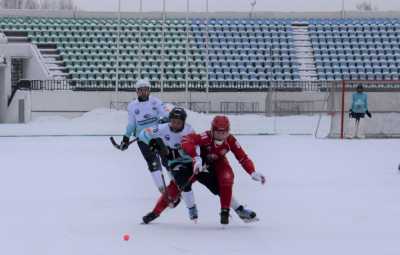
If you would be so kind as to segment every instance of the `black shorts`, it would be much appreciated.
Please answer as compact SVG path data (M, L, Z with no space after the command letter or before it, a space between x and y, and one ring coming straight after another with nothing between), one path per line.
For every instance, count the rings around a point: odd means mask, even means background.
M197 175L197 180L202 184L207 187L210 191L212 193L215 195L219 195L219 190L218 181L216 176L214 173L214 171L210 171L208 172L202 172Z
M193 166L190 162L190 164L178 164L174 166L170 169L170 171L178 187L181 191L187 192L191 191L192 187L192 182L188 183L190 178L193 174Z
M145 143L141 141L138 141L137 143L140 150L147 163L149 171L152 172L159 170L161 170L161 167L160 158L157 153L154 152L150 150L148 145Z
M356 120L360 120L360 119L365 117L365 113L360 113L354 112L351 114L352 118L355 118Z

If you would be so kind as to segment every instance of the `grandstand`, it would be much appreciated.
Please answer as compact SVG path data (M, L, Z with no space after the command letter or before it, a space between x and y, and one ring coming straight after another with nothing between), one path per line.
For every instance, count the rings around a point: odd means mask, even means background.
M233 81L332 80L383 80L398 79L400 71L398 64L400 56L400 18L346 19L309 19L229 18L211 18L207 21L203 18L192 18L188 20L181 18L168 18L164 20L159 18L132 18L122 18L121 23L119 55L119 79L122 84L126 84L142 75L157 83L162 79L174 89L184 88L183 81L209 81L216 86L223 86L225 82ZM46 63L53 77L78 81L86 80L107 81L116 79L116 71L118 20L114 18L73 18L2 16L0 20L0 28L10 42L29 42L35 45L47 59ZM113 85L104 83L103 89ZM189 63L186 67L186 56Z
M249 103L235 108L247 108L246 112L271 113L271 92L280 90L297 91L282 99L284 105L289 105L288 114L295 108L298 113L306 113L298 104L290 103L305 90L318 92L298 100L312 112L327 111L316 101L324 101L324 96L320 92L343 81L391 81L393 89L399 89L400 61L400 15L394 12L348 13L344 19L341 13L256 13L250 18L244 13L192 13L188 16L182 13L124 13L119 23L115 13L64 12L18 11L1 11L0 16L0 49L5 61L1 78L6 87L1 89L0 121L5 122L6 108L14 108L13 112L18 112L13 97L18 89L25 88L36 91L30 97L47 90L64 91L53 95L52 106L44 106L36 112L52 111L64 99L63 111L83 112L101 106L109 106L112 91L132 91L135 80L141 77L150 78L154 91L175 93L163 95L165 100L184 103L192 108L194 101L208 109L202 111L221 111L231 104ZM70 107L70 101L81 102L82 92L102 91L109 94L97 94L92 103L85 102L82 107ZM25 104L40 104L45 96L27 99ZM121 93L116 101L128 101L132 95ZM197 100L189 99L188 92L202 92L190 95ZM213 90L225 92L210 95Z

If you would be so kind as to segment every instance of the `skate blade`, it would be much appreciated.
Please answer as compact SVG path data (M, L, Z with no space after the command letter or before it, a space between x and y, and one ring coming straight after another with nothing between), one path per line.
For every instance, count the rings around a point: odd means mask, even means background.
M256 217L252 219L244 219L242 220L246 223L249 223L258 222L259 220L260 219Z

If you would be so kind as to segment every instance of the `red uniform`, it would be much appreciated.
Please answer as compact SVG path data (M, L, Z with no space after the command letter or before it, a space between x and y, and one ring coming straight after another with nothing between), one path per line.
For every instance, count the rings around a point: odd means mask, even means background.
M234 179L234 174L230 165L225 155L230 151L232 151L247 173L252 174L255 170L254 164L244 151L233 135L229 135L227 139L222 144L218 145L214 142L211 136L211 131L207 131L200 134L193 133L184 137L181 145L184 151L192 157L196 157L196 146L200 146L202 161L207 164L210 171L214 171L216 177L218 182L218 191L220 199L221 208L229 208L232 196L232 190ZM154 207L153 212L159 215L162 213L171 201L175 201L179 198L180 192L175 183L171 181L167 188L167 192L162 195L157 202L156 206Z
M229 135L224 141L219 144L214 140L213 140L211 131L207 131L200 134L193 133L184 137L181 145L183 150L193 158L196 156L196 146L200 146L201 157L204 163L206 163L210 171L214 171L215 175L217 176L221 208L230 208L230 204L232 196L232 189L234 181L234 174L230 165L225 155L230 151L232 151L236 158L248 174L252 174L255 170L254 164L242 148L233 135Z

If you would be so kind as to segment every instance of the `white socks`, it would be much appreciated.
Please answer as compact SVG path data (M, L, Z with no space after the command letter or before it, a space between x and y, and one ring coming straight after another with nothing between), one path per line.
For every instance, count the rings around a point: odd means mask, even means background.
M188 208L192 208L195 204L195 200L193 191L188 191L190 192L182 192L182 198L184 201L187 207Z
M240 206L240 204L232 195L231 204L231 208L235 210Z
M160 170L155 171L151 172L152 177L154 182L156 186L161 192L162 189L163 191L165 187L164 186L162 174L162 171Z

